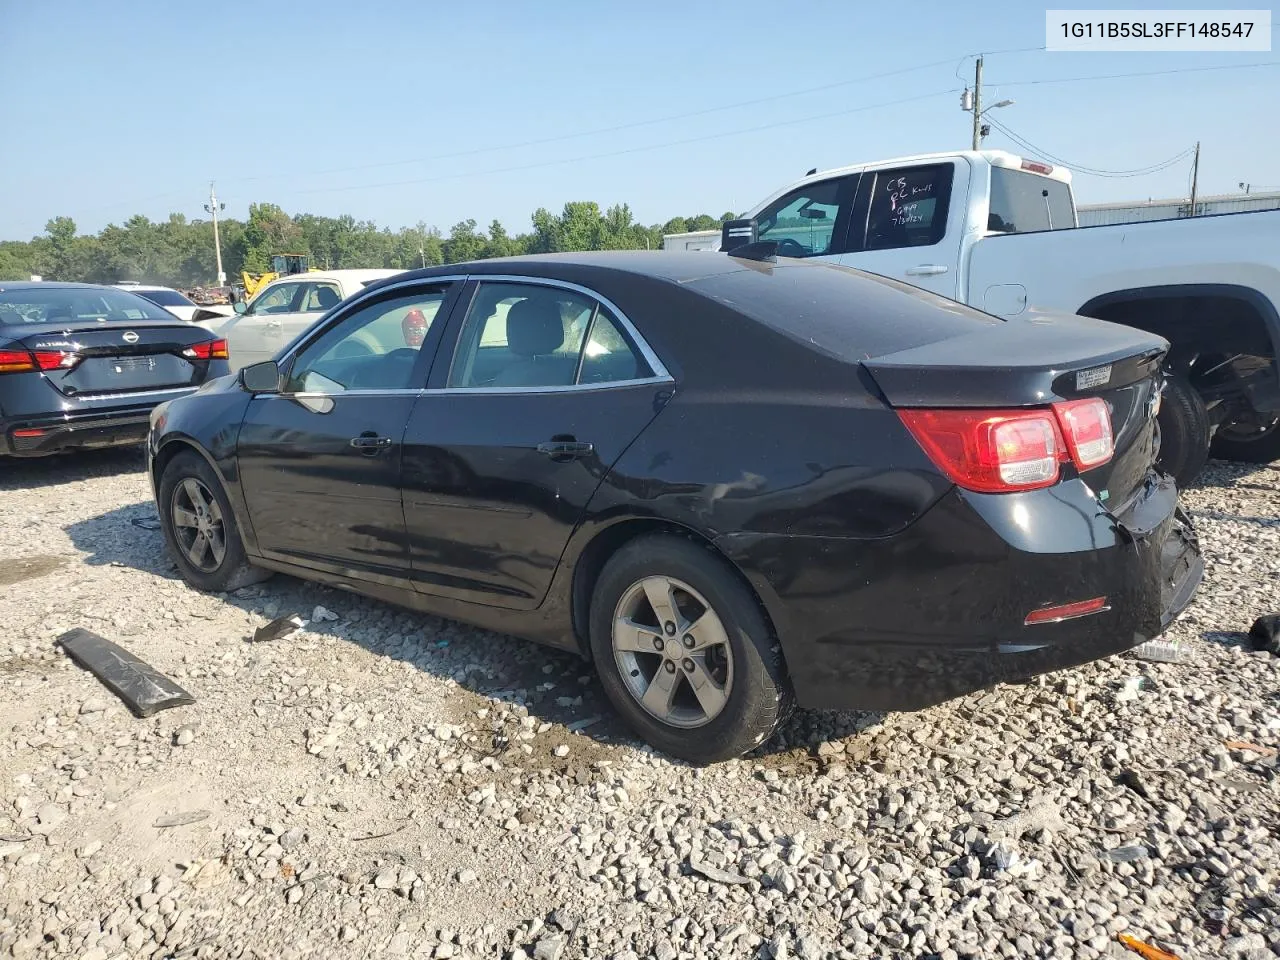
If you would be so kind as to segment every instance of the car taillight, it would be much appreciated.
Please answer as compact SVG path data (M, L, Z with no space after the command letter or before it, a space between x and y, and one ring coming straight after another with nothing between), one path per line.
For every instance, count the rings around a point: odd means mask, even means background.
M1003 492L1038 489L1058 482L1061 462L1072 460L1080 472L1108 462L1114 451L1109 411L1104 400L1092 399L1055 404L1048 408L991 410L976 409L905 409L897 411L902 421L940 471L960 487L978 492Z
M226 339L216 339L211 341L196 344L183 350L184 356L205 360L212 359L228 359L228 347Z
M6 349L0 351L0 374L7 373L60 370L66 370L75 366L81 358L74 353L63 351L39 351L29 352L25 350Z
M37 369L35 359L25 350L0 349L0 374L8 373L29 372Z
M1099 398L1089 398L1054 405L1066 442L1078 468L1083 471L1100 465L1110 460L1114 452L1114 440L1109 410L1105 401Z

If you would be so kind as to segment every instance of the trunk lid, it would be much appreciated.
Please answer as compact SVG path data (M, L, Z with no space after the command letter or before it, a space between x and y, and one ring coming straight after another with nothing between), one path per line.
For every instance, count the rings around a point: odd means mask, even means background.
M209 332L198 326L178 321L139 321L117 321L69 326L64 323L42 323L0 328L0 334L10 337L34 353L60 352L66 355L65 366L43 370L45 378L65 396L111 394L199 385L205 378L209 361L183 355L192 345L213 339Z
M1099 396L1108 403L1116 451L1110 461L1081 475L1112 510L1119 510L1143 482L1157 455L1155 416L1162 380L1160 369L1168 344L1163 338L1132 328L1083 317L1035 315L969 331L906 350L861 361L894 408L1000 408L1041 407L1060 401Z

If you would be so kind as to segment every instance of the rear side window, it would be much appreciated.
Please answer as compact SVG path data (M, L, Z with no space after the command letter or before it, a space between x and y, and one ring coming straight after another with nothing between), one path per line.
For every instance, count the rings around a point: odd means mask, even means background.
M847 219L840 216L851 201L850 178L840 178L808 184L787 194L770 204L756 217L759 241L777 241L779 256L802 258L843 252L843 236L836 233L838 221L842 231Z
M1024 233L1069 228L1075 226L1069 186L1065 183L1032 173L999 167L991 167L990 204L987 230L1001 233Z
M954 165L945 163L880 171L875 174L868 213L865 250L873 250L932 245L938 243L945 234Z
M338 287L333 284L316 284L308 284L302 307L302 312L324 312L335 306L341 301L342 297Z

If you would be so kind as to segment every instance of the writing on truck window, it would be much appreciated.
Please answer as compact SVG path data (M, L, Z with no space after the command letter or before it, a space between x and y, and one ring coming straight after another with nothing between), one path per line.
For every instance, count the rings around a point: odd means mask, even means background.
M879 172L876 176L876 184L872 193L867 225L866 250L885 249L933 244L941 239L945 229L952 170L950 163Z

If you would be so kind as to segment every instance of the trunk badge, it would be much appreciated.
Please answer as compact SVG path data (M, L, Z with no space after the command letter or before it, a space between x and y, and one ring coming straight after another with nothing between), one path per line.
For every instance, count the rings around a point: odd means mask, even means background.
M131 331L127 331L122 335L122 339L127 343L132 344L138 342L139 338L138 333Z

